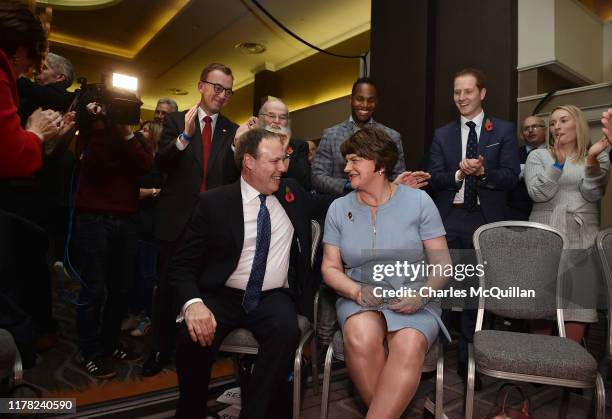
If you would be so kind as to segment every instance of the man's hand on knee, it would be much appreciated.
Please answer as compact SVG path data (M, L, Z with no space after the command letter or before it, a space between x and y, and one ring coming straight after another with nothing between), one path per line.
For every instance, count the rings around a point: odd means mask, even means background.
M213 314L204 303L198 302L188 306L185 312L184 320L191 338L195 342L199 342L201 346L208 346L212 345L217 324Z

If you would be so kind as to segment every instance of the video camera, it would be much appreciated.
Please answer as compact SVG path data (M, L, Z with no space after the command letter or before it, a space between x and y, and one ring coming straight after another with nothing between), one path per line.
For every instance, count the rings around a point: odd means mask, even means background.
M84 121L83 116L87 113L86 107L89 103L96 102L102 107L102 114L110 123L115 124L137 125L140 121L140 109L143 103L134 92L124 89L114 87L105 82L88 84L86 78L80 78L76 81L81 84L72 106L77 113L77 123L81 126Z

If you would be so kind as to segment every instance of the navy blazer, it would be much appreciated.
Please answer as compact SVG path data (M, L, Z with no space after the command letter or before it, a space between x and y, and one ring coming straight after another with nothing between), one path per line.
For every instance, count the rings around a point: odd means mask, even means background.
M186 227L185 236L170 263L167 274L167 280L172 290L174 310L177 314L188 300L201 297L202 293L222 288L239 263L244 240L244 220L240 182L240 181L210 190L200 194L191 219ZM288 278L289 290L295 299L312 289L310 282L311 219L324 217L333 198L307 193L295 179L282 179L279 190L274 194L284 209L294 228L294 234L291 246ZM312 307L312 302L300 306ZM293 197L288 196L290 191Z
M478 154L483 156L486 175L485 181L478 181L477 185L480 204L486 223L504 220L507 214L507 195L517 184L520 171L519 159L515 126L511 122L485 116L481 130L478 145ZM455 175L462 157L460 118L436 130L430 149L429 164L428 170L432 176L430 182L431 190L442 219L446 217L452 205L455 196L462 185L455 182ZM490 131L485 128L487 117L494 125Z
M188 111L169 113L165 118L163 131L159 146L159 162L162 172L167 175L158 200L156 215L156 229L155 233L158 240L171 241L177 240L189 219L200 192L203 168L203 149L200 124L197 117L195 123L195 133L187 148L181 151L175 145L179 133L183 131L185 114ZM207 169L207 190L236 181L239 177L239 171L234 161L234 154L231 148L238 125L219 114L212 138L212 146Z

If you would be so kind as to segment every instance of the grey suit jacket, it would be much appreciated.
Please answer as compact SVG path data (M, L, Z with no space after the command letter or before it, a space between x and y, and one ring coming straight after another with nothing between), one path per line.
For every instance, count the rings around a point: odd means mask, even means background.
M349 119L346 121L324 130L321 140L316 152L312 167L312 184L314 189L320 193L339 196L344 195L344 186L347 178L344 172L345 162L340 152L340 144L359 130L358 126ZM391 177L393 179L405 170L405 163L401 135L396 131L372 120L368 125L370 127L384 130L397 145L399 152L399 157Z

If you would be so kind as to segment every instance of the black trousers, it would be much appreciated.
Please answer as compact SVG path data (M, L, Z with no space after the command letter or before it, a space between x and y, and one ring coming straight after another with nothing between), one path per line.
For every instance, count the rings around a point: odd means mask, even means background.
M469 249L473 249L473 234L480 226L486 224L486 220L480 210L471 211L461 208L452 208L444 220L444 226L447 233L446 237L449 249ZM457 360L460 369L467 367L468 357L468 344L473 342L473 338L476 324L477 310L471 307L468 309L464 308L462 312L454 312L448 309L443 311L442 319L448 329L458 320L452 318L458 315L459 329L460 335L457 353ZM462 260L461 263L477 264L475 255L467 255L468 252L464 251L462 257L468 257L469 260ZM478 278L467 280L467 286L478 286Z
M246 393L242 395L241 419L286 419L287 415L280 416L273 412L273 405L278 402L278 390L286 384L300 338L295 303L286 289L277 289L264 292L258 307L247 315L241 305L244 292L239 290L225 288L213 293L207 293L203 297L204 302L213 314L217 323L213 344L205 347L192 341L184 323L180 326L177 341L176 365L179 382L180 395L175 417L180 419L201 418L206 414L207 393L212 367L220 345L229 332L237 328L246 328L252 332L260 346Z
M152 334L152 352L160 352L167 356L169 356L174 348L174 344L176 340L176 331L175 314L172 309L171 293L166 280L166 274L169 263L180 243L180 239L173 241L159 241L159 258L157 284L153 291L151 332Z
M135 275L137 236L137 225L134 217L82 212L77 215L75 221L75 234L73 243L77 264L83 284L79 294L79 303L77 307L76 326L79 343L83 356L90 357L101 355L110 355L120 344L120 332L121 321L127 310L127 292Z

